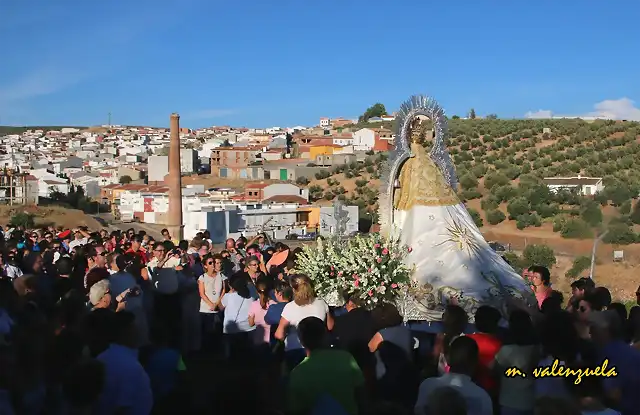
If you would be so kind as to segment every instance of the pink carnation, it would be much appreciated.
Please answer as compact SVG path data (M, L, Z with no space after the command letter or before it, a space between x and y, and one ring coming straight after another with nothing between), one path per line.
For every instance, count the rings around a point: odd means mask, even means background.
M337 275L340 276L344 275L343 274L342 270L341 272L340 270Z
M382 258L378 257L377 260L378 263L381 263L382 262Z
M354 287L359 287L359 280L356 279L354 283Z
M395 289L396 288L399 286L395 283L394 283L390 286Z
M372 268L369 268L368 271L370 274L372 272Z
M382 252L383 255L387 255L389 251L387 250L389 249L384 248Z
M352 273L352 277L355 279L358 279L358 275L355 273L353 275Z
M374 247L375 248L377 249L380 248L380 244L375 244Z
M408 249L407 249L410 254L412 251L412 247L408 247Z
M371 298L373 296L373 292L374 291L370 290L369 289L368 294Z

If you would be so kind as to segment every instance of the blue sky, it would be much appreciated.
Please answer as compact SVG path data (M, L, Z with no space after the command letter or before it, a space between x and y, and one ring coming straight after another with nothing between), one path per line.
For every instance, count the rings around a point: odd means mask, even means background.
M109 111L116 124L168 126L170 112L180 112L182 125L194 128L227 124L252 127L315 125L321 116L355 118L370 105L380 100L391 112L410 94L425 93L437 98L448 114L463 114L473 107L478 114L496 113L501 117L545 116L549 112L566 115L598 114L640 119L640 1L553 0L473 0L457 1L397 0L384 2L353 0L121 0L99 1L73 0L0 0L0 45L4 53L0 69L0 125L93 125L106 123Z

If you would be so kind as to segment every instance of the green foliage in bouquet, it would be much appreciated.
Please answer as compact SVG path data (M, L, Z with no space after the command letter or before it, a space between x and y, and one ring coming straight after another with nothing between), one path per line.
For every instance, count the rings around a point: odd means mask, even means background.
M412 249L402 244L397 240L384 238L378 233L362 235L346 240L332 239L321 241L315 244L305 246L297 259L296 269L301 273L309 276L313 281L317 295L331 303L330 298L335 298L344 292L357 293L368 308L373 308L380 303L389 302L394 302L400 293L400 287L409 282L412 270L403 260Z

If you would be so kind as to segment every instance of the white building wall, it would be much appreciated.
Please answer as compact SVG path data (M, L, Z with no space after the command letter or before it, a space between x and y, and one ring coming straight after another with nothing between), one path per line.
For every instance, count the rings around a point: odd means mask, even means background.
M149 156L148 159L148 182L157 182L164 181L165 177L169 171L168 160L168 156Z
M356 131L353 135L353 149L356 151L369 151L373 149L375 144L375 133L373 130L366 128Z
M196 172L196 166L198 158L198 152L192 149L186 149L184 148L180 150L181 168L181 173L192 173ZM210 152L208 156L210 158Z

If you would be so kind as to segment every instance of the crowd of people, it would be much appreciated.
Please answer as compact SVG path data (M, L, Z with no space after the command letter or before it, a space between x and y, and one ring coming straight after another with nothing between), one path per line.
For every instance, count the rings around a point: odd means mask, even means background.
M507 317L488 305L479 307L471 325L468 314L452 299L443 316L442 332L436 335L411 329L393 304L382 304L371 311L363 308L358 292L344 292L345 307L333 308L315 294L311 279L295 271L298 250L279 242L272 245L264 235L227 240L224 249L215 249L207 230L190 241L175 241L165 228L159 241L143 232L53 228L29 230L7 227L0 232L0 414L122 414L181 413L331 415L381 414L452 415L570 414L607 415L640 413L640 311L614 302L607 288L595 287L591 278L581 278L572 283L573 295L566 301L551 285L549 269L537 265L525 270L523 276L531 281L538 304L536 309L512 299ZM561 376L534 377L534 368L553 366L572 369ZM607 359L608 376L580 376L580 371L601 366ZM524 375L504 376L509 368L518 368Z

